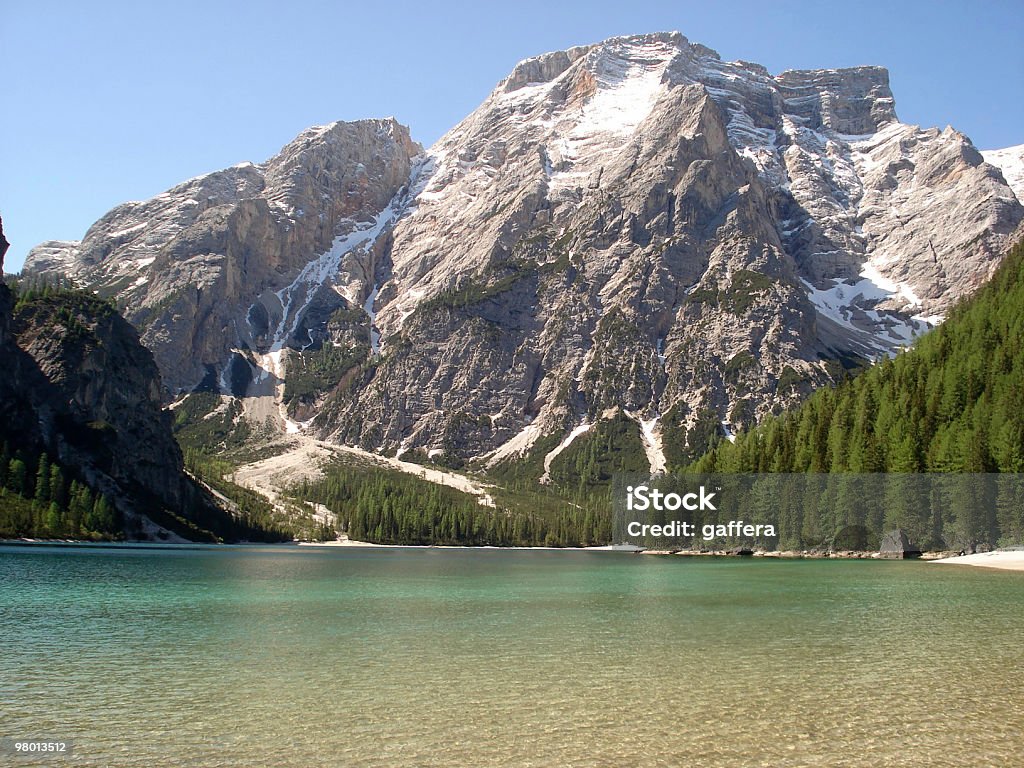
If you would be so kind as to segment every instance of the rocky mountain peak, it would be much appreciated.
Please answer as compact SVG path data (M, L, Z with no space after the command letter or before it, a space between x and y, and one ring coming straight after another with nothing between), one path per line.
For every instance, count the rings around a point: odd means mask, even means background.
M188 180L149 200L119 205L93 225L80 243L47 242L29 252L25 270L41 274L61 272L119 299L128 318L140 329L144 342L153 350L171 392L191 389L209 377L216 382L237 352L267 351L277 341L283 347L296 334L308 333L306 312L330 313L346 303L327 283L329 257L320 269L303 270L338 243L372 226L409 179L413 157L422 152L405 127L392 118L335 123L308 129L262 164L243 163ZM372 253L357 258L349 250L342 254L358 261L361 276L374 272ZM353 307L362 306L361 285L348 295Z
M893 95L889 87L889 74L887 69L877 66L862 66L853 68L818 70L788 70L775 77L787 111L806 120L805 126L812 129L826 127L840 134L862 135L872 133L885 124L897 120Z
M593 72L599 70L603 62L610 58L630 59L650 64L665 63L683 51L690 49L717 57L715 52L703 46L692 46L679 31L650 34L615 37L596 44L572 47L563 51L556 51L529 58L518 63L507 78L498 85L496 93L510 93L524 87L540 85L555 80L574 64L583 59L587 68Z
M992 271L1024 212L1001 176L961 134L899 123L885 68L871 67L770 73L757 63L731 61L675 32L616 38L524 60L475 110L424 153L393 119L337 124L306 130L266 164L237 166L187 183L149 201L123 205L99 221L80 244L49 244L34 251L27 268L42 271L64 267L83 282L120 295L175 394L201 385L244 400L247 418L365 448L498 462L544 446L549 454L602 420L631 419L654 467L680 460L678 451L699 450L713 432L728 434L835 378L843 366L890 355L935 323Z

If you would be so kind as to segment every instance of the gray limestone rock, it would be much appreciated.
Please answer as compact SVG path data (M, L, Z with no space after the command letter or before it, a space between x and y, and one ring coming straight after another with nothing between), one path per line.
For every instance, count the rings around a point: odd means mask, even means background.
M267 164L239 166L187 182L152 200L118 207L96 224L79 244L44 243L28 259L29 272L68 272L84 284L118 296L156 358L172 396L205 380L228 392L231 360L245 358L254 376L244 389L248 414L320 437L388 453L410 449L493 462L521 455L543 438L557 441L621 410L636 422L653 468L677 459L696 426L713 419L727 436L833 380L843 366L892 354L935 323L990 275L1024 216L1024 210L998 170L987 164L965 136L953 130L923 129L898 122L886 70L876 67L771 73L756 63L730 62L675 32L619 38L524 60L477 109L424 153L393 120L338 124L306 131ZM329 385L284 405L288 376L315 363L335 366Z
M275 345L299 347L310 338L296 338L304 312L317 294L329 299L335 308L360 306L365 298L367 274L372 276L374 256L370 250L343 249L335 258L322 258L340 240L366 241L357 234L372 228L394 198L408 183L412 158L420 149L395 120L369 120L308 129L262 166L247 163L192 179L150 200L118 206L93 225L80 243L48 242L32 250L26 262L25 271L38 274L64 273L105 295L116 297L126 317L140 329L144 343L153 351L171 394L188 390L200 383L212 368L218 377L236 350L257 354ZM246 318L264 313L264 324L250 325ZM391 226L390 218L378 228L382 231Z

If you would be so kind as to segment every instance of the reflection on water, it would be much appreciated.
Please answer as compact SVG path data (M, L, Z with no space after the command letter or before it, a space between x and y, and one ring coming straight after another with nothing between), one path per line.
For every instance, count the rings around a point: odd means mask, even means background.
M930 764L1013 765L1024 748L1024 575L917 563L655 558L616 553L432 550L300 550L289 548L236 548L175 550L39 549L0 547L0 736L73 738L75 765L464 766L667 765L864 766Z

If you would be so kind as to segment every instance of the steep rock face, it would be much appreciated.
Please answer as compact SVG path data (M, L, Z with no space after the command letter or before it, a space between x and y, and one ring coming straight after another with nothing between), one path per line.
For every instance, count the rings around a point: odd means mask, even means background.
M140 329L143 341L153 351L171 393L191 389L207 377L227 381L227 367L234 354L268 350L274 345L310 343L303 315L314 305L326 315L339 307L362 305L361 287L372 278L374 257L368 239L357 234L378 227L378 219L410 177L411 158L420 150L394 120L369 120L308 129L263 166L247 163L192 179L150 200L118 206L92 226L81 243L46 242L29 253L25 271L38 274L63 273L118 300L127 318ZM342 258L360 280L344 297L332 289ZM347 237L364 245L363 251L331 247ZM322 269L302 271L319 256Z
M185 518L209 507L204 495L184 474L181 452L171 433L168 413L162 409L159 374L151 353L140 343L137 332L106 303L83 294L56 294L27 299L14 312L9 287L0 283L0 343L6 370L0 382L0 409L3 437L22 449L43 450L82 476L91 486L104 492L127 517L149 516L162 508Z
M11 306L11 294L4 281L3 272L3 260L10 245L3 233L2 219L0 219L0 348L8 341Z
M3 259L10 245L3 234L2 221L0 219L0 359L4 360L7 371L5 376L0 376L0 426L13 434L33 435L35 431L34 415L27 399L27 394L20 385L16 374L22 355L11 335L11 324L14 306L14 302L11 290L4 282L3 273Z
M311 426L320 433L381 450L402 446L467 453L491 451L490 460L518 455L547 434L568 435L618 406L636 419L655 458L664 428L678 444L710 411L727 432L831 379L833 358L885 356L906 343L986 278L1023 213L993 168L985 164L964 135L899 124L885 70L877 67L771 74L757 64L721 62L713 51L671 33L620 39L523 61L483 105L430 149L430 179L394 232L390 273L375 301L384 354L362 385L333 397Z
M71 301L61 298L31 301L17 313L12 330L17 344L35 364L25 374L44 443L55 449L55 455L71 466L90 466L125 488L142 488L172 509L185 509L192 500L182 469L182 455L170 432L169 414L162 410L159 375L151 353L140 344L134 328L110 308L94 300Z
M637 422L653 467L665 463L661 444L696 446L709 423L728 434L835 378L839 362L889 355L940 319L948 307L988 277L1024 212L1001 176L960 133L899 124L885 69L874 67L771 74L757 63L721 61L714 51L670 33L616 39L522 61L481 106L419 158L404 129L374 120L310 130L264 166L239 167L193 181L142 205L147 216L114 209L78 245L44 244L29 259L30 270L65 270L106 291L122 276L130 318L141 328L174 392L205 382L246 398L248 414L329 439L388 452L413 448L494 462L571 435L620 409ZM279 419L284 380L299 381L304 385Z

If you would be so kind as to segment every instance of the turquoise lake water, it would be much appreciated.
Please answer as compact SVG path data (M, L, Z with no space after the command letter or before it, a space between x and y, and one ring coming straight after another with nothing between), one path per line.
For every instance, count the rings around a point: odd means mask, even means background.
M679 558L597 552L259 547L148 549L0 546L0 737L71 739L71 756L30 758L0 753L0 765L178 766L887 766L934 765L1011 766L1024 764L1024 574L911 562Z

